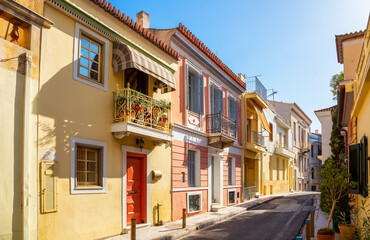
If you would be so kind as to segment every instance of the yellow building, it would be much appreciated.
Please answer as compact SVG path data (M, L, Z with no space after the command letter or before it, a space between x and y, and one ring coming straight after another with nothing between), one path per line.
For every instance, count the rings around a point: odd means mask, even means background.
M358 182L358 189L355 200L356 200L356 206L361 206L361 201L366 199L369 204L368 189L369 178L368 163L369 149L368 138L370 131L369 119L370 115L370 96L369 92L370 86L370 72L369 70L370 60L369 56L370 52L370 18L369 18L365 32L363 32L363 42L356 71L354 76L353 86L354 92L353 105L350 117L353 125L352 134L352 141L349 147L349 161L350 173L352 174L353 180ZM363 222L362 218L364 215L360 210L360 213L357 217L357 223L360 227Z
M266 97L266 90L256 77L255 80L250 82L249 86L247 85L247 92L242 95L242 138L243 149L242 154L242 188L243 192L242 196L244 201L249 199L256 194L263 194L264 190L262 184L263 155L266 151L265 144L265 140L262 134L263 129L270 132L263 110L268 107Z
M0 239L37 239L37 208L38 204L37 193L37 130L38 94L40 69L39 65L40 55L40 37L43 30L50 27L52 23L43 17L43 0L35 0L31 2L23 0L17 1L0 1L0 76L0 107L1 111L0 118L1 128L0 133L0 151L2 155L0 166Z
M42 36L41 72L40 74L38 148L39 174L39 194L38 239L93 239L116 235L129 230L131 218L135 218L139 228L171 220L171 92L175 88L174 73L177 68L178 55L173 49L164 44L146 30L149 26L149 16L144 12L138 13L136 23L115 7L103 1L49 0L45 2L44 16L54 23L53 27L44 30Z

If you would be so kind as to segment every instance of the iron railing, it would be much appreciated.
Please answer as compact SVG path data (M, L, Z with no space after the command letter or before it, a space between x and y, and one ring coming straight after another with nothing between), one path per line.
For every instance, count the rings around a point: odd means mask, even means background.
M217 114L208 114L206 117L207 130L207 134L218 133L220 133L228 136L234 138L236 138L236 121L227 117L220 113L215 113Z
M252 143L259 144L257 145L264 146L264 137L259 133L254 131L248 130L247 133L247 142Z
M256 91L262 98L266 100L267 98L267 90L264 86L259 80L256 76L255 79L252 81L246 82L246 86L247 92L251 92Z
M249 187L245 187L244 190L244 200L249 200L255 197L256 195L256 186L253 186Z
M133 123L147 127L153 129L159 130L170 134L170 127L171 105L170 101L160 100L156 100L146 95L129 88L125 88L120 90L115 93L114 102L114 122L128 122Z

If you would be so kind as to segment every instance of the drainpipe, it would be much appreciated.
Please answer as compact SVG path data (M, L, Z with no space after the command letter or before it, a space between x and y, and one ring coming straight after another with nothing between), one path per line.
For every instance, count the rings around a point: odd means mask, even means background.
M23 162L23 174L22 172L23 180L23 184L22 205L23 209L22 213L23 221L23 239L25 240L30 238L30 200L31 197L30 192L30 152L29 152L31 145L30 133L31 127L30 118L32 109L31 108L32 101L31 100L31 55L26 53L19 56L19 62L24 64L24 77L25 75L23 98L24 101L23 106L23 144L23 154L22 158ZM34 198L35 196L31 196Z

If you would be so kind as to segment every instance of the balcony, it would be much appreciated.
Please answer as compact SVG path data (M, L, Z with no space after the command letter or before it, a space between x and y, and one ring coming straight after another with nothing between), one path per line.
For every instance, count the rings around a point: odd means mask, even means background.
M280 155L287 158L294 158L295 156L295 155L291 148L290 149L287 143L282 144L284 145L276 145L275 148L275 154Z
M237 139L236 136L236 121L225 116L219 113L215 114L210 114L206 116L207 133L208 139L208 144L211 146L218 148L223 148L227 147L232 146Z
M248 130L247 133L247 140L246 147L247 149L258 153L261 152L265 152L264 141L264 137L260 133L253 131Z
M260 108L264 109L268 107L267 102L267 90L257 77L255 77L255 79L246 83L246 87L247 91L246 98L249 99L253 99L253 100Z
M116 92L114 98L114 112L113 123L111 127L111 131L114 135L115 138L120 139L125 136L132 135L146 138L158 142L165 142L172 141L170 120L171 112L171 103L164 100L156 100L144 94L129 88L125 88Z
M300 145L302 153L306 153L310 151L311 145L311 143L309 142L301 142Z

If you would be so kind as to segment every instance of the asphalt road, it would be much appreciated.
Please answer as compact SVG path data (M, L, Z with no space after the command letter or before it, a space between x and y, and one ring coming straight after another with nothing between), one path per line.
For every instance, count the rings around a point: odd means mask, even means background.
M275 199L245 212L229 219L197 231L183 238L184 239L194 240L199 239L207 240L214 239L225 239L240 240L244 239L257 240L294 240L303 225L310 210L313 209L313 195L309 194L300 195L292 195Z

